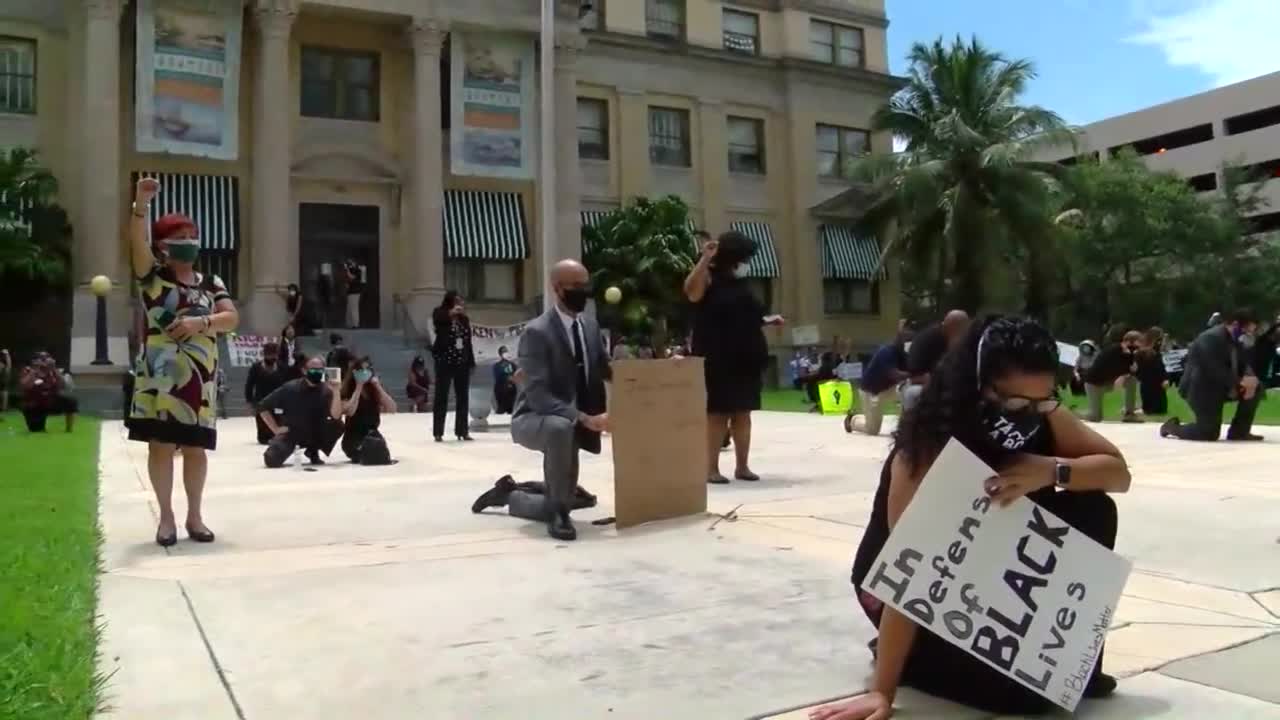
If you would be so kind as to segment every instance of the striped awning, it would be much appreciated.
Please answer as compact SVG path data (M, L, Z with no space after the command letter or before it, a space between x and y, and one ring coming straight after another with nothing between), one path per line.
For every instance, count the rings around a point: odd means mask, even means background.
M874 239L856 236L851 227L841 225L822 225L819 232L823 253L823 278L828 279L850 279L867 280L880 279L885 276L884 268L877 269L880 258L880 250Z
M588 210L580 212L580 221L582 226L595 227L607 216L613 212L613 210Z
M143 171L133 174L133 184L141 177L158 179L161 189L151 203L151 221L170 213L181 213L195 221L203 250L235 251L239 246L240 224L240 212L237 177L222 175L190 175Z
M748 263L747 277L759 278L774 278L780 276L780 268L771 227L768 223L739 221L731 223L731 229L740 232L753 240L756 246L756 251Z
M446 258L462 260L521 260L528 257L528 236L526 220L520 194L508 192L446 190L444 194L444 234Z

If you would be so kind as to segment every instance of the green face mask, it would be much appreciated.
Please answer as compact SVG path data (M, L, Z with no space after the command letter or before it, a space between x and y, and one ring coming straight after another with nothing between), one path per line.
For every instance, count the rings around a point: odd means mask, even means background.
M192 264L197 260L200 250L200 245L197 243L177 243L171 242L166 244L166 249L169 259L175 262L186 264Z

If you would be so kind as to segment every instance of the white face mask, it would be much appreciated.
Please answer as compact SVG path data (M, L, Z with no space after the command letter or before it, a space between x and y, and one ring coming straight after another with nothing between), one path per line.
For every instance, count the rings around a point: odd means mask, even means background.
M736 278L742 278L746 277L749 271L748 265L744 264L740 264L735 267L733 273Z

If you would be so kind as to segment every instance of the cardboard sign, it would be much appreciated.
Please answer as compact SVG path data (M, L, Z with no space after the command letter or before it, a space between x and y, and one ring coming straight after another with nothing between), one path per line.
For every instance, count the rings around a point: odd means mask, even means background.
M933 464L869 572L864 589L917 623L1067 710L1073 712L1088 681L1132 565L1024 497L1003 508L992 504L984 490L985 480L996 474L959 442L952 439Z
M265 343L277 340L267 336L241 334L227 336L227 346L230 362L233 367L248 367L262 359L262 347Z
M615 512L618 527L623 528L653 521L703 513L707 507L706 398L702 358L679 358L666 360L623 360L612 363L613 377L609 411L614 466Z

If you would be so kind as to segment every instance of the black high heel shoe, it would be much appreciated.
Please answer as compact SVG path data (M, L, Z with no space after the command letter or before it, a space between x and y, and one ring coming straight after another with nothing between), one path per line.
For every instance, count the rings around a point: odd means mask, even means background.
M165 548L176 545L177 541L176 529L171 534L162 536L157 532L155 539L156 544Z
M211 543L215 541L216 537L212 531L206 529L204 530L196 530L187 525L186 529L190 539L198 543Z

